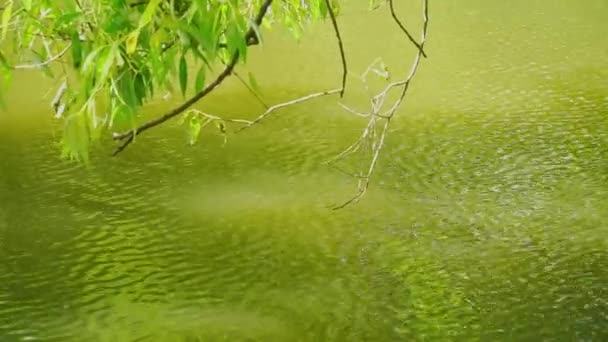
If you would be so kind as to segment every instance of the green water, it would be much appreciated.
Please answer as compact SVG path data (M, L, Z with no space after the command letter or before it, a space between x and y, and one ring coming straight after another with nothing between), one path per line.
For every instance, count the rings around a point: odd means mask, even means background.
M432 1L428 52L404 108L394 121L369 193L360 204L337 211L327 209L351 196L357 185L353 179L322 164L354 140L366 123L340 110L335 99L322 99L278 113L262 125L224 141L212 131L205 132L199 145L188 147L184 130L173 123L142 136L118 158L109 158L111 141L96 147L90 169L60 160L56 143L60 129L48 109L54 83L26 73L17 76L7 112L0 113L0 341L471 341L608 341L608 42L608 1ZM322 88L334 88L339 80L339 64L332 32L323 25L297 45L281 32L272 32L261 52L253 53L249 61L270 104ZM413 55L383 10L370 14L350 0L341 20L353 75L361 72L376 57L382 56L395 75L406 71L401 65ZM253 116L262 109L237 80L232 80L201 105L206 111L227 116ZM345 102L361 108L368 103L361 85L353 76ZM413 27L420 22L415 3L406 20ZM149 108L151 116L170 105L162 102Z

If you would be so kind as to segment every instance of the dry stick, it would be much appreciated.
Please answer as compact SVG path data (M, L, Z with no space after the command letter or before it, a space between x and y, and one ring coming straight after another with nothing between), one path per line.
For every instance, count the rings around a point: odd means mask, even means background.
M394 114L404 99L410 83L417 71L421 58L424 54L423 49L428 29L428 0L423 0L423 17L424 21L423 25L421 41L418 51L409 73L406 79L398 82L391 83L379 94L375 96L372 102L383 101L389 90L398 86L403 86L400 96L392 107L382 115L372 115L370 121L373 120L378 116L386 120L381 132L378 144L373 149L373 155L366 175L359 180L359 189L356 195L344 203L333 208L335 210L343 208L361 199L366 193L377 162L379 157L380 152L383 146L390 122ZM352 145L339 155L342 156L352 152L354 146L359 145L368 133L369 127L369 123L368 126L360 138ZM380 109L380 105L372 109L372 114L377 114L376 111Z
M412 36L402 23L398 18L395 11L394 6L393 0L389 0L389 6L391 14L394 20L400 28L406 35L410 41L414 44L425 58L427 58L427 56L423 49L423 48L422 44L417 43L417 42Z
M343 97L345 89L346 83L347 74L348 72L346 60L343 44L341 36L335 16L335 15L331 6L329 0L325 0L326 5L328 9L332 23L338 42L340 53L343 71L342 80L342 88L340 92L340 97Z
M132 130L121 133L116 133L112 136L114 140L124 140L123 144L121 145L113 152L113 157L122 151L133 141L134 137L149 129L159 125L179 115L212 91L218 86L231 74L239 59L239 54L237 50L220 75L210 84L201 91L179 106L158 118L149 121ZM267 12L273 0L265 0L258 12L254 21L255 25L259 26ZM251 26L245 36L246 42L256 35L254 27Z

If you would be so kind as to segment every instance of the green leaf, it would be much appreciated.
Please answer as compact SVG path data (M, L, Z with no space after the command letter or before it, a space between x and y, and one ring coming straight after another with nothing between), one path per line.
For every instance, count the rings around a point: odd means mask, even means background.
M149 23L150 23L161 0L150 0L139 21L139 28L141 28Z
M55 27L59 28L63 28L64 25L69 26L73 24L73 21L81 16L81 12L77 11L73 11L71 12L65 13L58 17L54 24Z
M71 49L72 55L72 59L73 67L75 68L79 68L82 62L82 45L79 37L77 32L73 32L71 39L72 39L72 45Z
M0 66L1 66L7 69L10 69L10 66L7 59L6 59L1 50L0 51Z
M105 82L116 60L116 54L118 51L116 45L112 45L111 47L107 48L101 56L99 60L97 71L97 81L96 79L97 84L103 85Z
M102 46L97 48L88 55L85 60L83 64L82 69L83 73L87 73L92 67L95 63L96 62L94 62L97 57L107 46Z
M328 12L327 4L326 4L325 0L320 0L319 3L319 13L322 18L324 18L327 16Z
M205 66L203 64L199 70L196 76L195 85L195 92L198 93L202 91L204 87L206 74Z
M179 80L181 91L183 96L185 96L186 91L187 87L188 76L187 63L184 55L182 55L179 62Z
M30 11L32 6L32 0L23 0L23 4L25 9L28 11Z
M131 109L135 109L137 106L137 96L135 92L134 82L134 78L132 72L128 71L123 74L120 80L118 85L120 94L122 98L126 103L127 106Z
M4 40L6 37L8 30L9 23L12 13L13 1L9 0L2 14L0 25L2 28L0 35L0 40Z
M196 115L192 115L189 124L189 137L190 137L189 141L190 145L194 145L197 141L200 135L201 127L202 127L201 123L201 119L200 116Z
M139 106L143 105L144 100L146 96L146 87L144 77L142 73L138 73L135 78L134 81L134 92L136 96L136 99Z
M126 51L128 55L132 54L136 51L138 39L140 32L139 28L136 30L131 32L127 37L125 42L126 46Z

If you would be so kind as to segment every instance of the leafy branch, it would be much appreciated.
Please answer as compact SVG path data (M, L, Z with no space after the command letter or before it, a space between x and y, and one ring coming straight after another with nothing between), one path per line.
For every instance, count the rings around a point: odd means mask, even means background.
M113 140L124 141L113 153L114 156L124 150L129 144L133 142L134 138L138 135L149 129L159 125L182 113L208 94L221 84L233 71L239 59L239 51L237 50L233 55L230 61L213 82L208 85L201 91L193 96L182 104L162 116L147 122L130 131L113 134ZM254 20L255 26L260 26L265 15L273 0L265 0L262 4ZM245 41L247 42L256 36L256 28L250 27L245 36Z
M225 136L225 123L240 124L238 132L258 124L280 109L325 96L338 95L343 99L349 72L343 39L336 19L339 9L339 0L304 0L290 1L254 0L208 0L186 1L146 0L115 1L85 0L63 2L8 0L0 11L0 47L14 49L5 55L0 49L0 92L14 70L25 69L40 69L52 77L50 65L60 61L63 72L62 82L51 104L57 117L65 121L62 143L64 155L87 162L90 144L106 127L115 130L111 137L118 143L112 155L117 155L134 142L137 136L180 115L185 119L190 118L191 138L205 125L215 122ZM339 88L316 92L270 106L266 105L256 89L256 82L250 74L248 83L234 70L238 63L247 61L248 47L261 43L260 28L278 22L284 23L297 38L308 22L329 17L336 38L341 64L341 83ZM391 120L402 103L422 58L427 56L424 50L428 25L428 0L423 0L423 30L418 42L410 33L396 13L393 0L382 0L388 2L391 19L412 45L416 47L417 53L409 73L404 79L390 83L370 99L370 108L364 111L356 110L338 101L344 111L367 120L360 137L329 162L333 167L337 161L366 149L371 150L371 156L364 170L354 176L359 180L357 194L338 208L354 203L366 193L383 147ZM253 119L226 119L191 107L216 89L230 76L236 76L266 109ZM158 97L159 88L175 94L174 78L184 98L182 103L162 115L137 124L137 117L146 102ZM372 63L360 78L367 84L366 77L371 71L388 80L388 72L381 61ZM210 83L206 81L206 75L218 61L223 67ZM26 60L33 54L32 63L11 63L6 56ZM389 95L398 90L400 96L392 103L388 103ZM195 78L188 77L188 71L193 69L193 61L198 69ZM370 1L370 8L375 10L381 1ZM185 96L192 86L195 90L191 96ZM4 44L9 38L13 43Z

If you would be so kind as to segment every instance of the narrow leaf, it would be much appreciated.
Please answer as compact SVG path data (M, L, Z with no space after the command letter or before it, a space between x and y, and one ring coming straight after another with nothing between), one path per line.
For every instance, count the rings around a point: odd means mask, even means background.
M179 79L181 91L183 96L185 96L187 86L188 76L187 65L186 60L184 55L182 55L179 62Z
M190 142L189 140L190 145L194 145L197 141L199 137L201 129L201 120L199 116L197 115L192 115L189 125L189 130Z
M9 22L12 14L12 11L13 1L11 0L6 4L6 7L3 12L1 19L0 25L2 28L0 35L2 41L5 39L8 31Z
M97 83L101 85L105 82L116 60L116 56L117 50L116 45L113 45L102 55L98 64L97 75Z
M204 87L206 74L205 66L203 65L199 70L196 77L195 84L195 92L198 93L202 91Z
M79 68L82 62L82 45L79 37L77 32L72 33L72 48L71 46L72 57L73 67L75 68Z
M140 28L150 23L161 0L151 0L146 7L146 8L139 21L139 28Z

